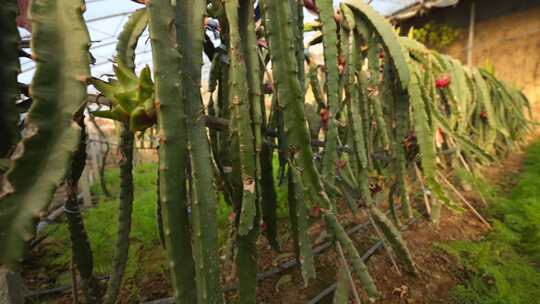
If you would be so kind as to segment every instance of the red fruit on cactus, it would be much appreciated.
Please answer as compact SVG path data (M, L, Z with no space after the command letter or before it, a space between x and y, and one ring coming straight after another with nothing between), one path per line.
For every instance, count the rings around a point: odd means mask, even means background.
M261 38L262 39L258 39L257 41L257 45L263 48L268 48L268 44L266 40Z
M17 26L21 27L31 32L32 31L31 26L31 24L29 20L28 15L29 0L18 0L19 14L16 20Z
M274 92L274 86L272 82L269 81L264 84L264 93L267 94L273 94Z
M480 113L480 117L483 121L487 121L488 117L487 112L483 111Z
M335 20L338 25L342 23L343 19L343 17L341 13L341 10L340 12L339 10L335 12L334 17Z
M329 117L329 112L327 108L322 108L320 112L320 117L322 125L324 129L327 129Z
M345 57L342 55L340 55L338 59L338 67L339 75L343 75L345 70L346 62Z
M375 183L369 185L369 189L372 195L374 195L382 191L382 187Z
M312 207L311 211L311 215L314 217L318 218L320 216L321 212L321 208L319 206L316 206Z
M309 11L315 14L318 14L318 10L314 2L314 0L304 0L304 7Z
M447 87L451 82L450 76L448 75L444 75L442 76L436 80L436 87L440 89L443 88Z

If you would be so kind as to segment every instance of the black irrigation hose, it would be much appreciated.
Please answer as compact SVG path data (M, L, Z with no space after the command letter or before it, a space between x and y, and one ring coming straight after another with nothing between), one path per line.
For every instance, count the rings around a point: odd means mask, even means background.
M257 280L260 281L264 280L270 277L293 268L298 265L298 259L291 259L276 266L272 267L261 273L257 274ZM325 251L331 247L333 243L331 239L320 243L312 248L314 256L320 255ZM346 230L347 234L350 235L355 233L362 229L366 228L370 224L369 221L365 221L350 228ZM230 292L238 289L238 284L234 284L223 289L224 292ZM146 304L153 303L151 302Z
M288 270L293 268L298 265L297 259L292 259L271 268L257 275L257 281L261 281L266 279L270 277ZM330 240L326 240L313 247L313 252L315 256L321 255L323 252L332 247L334 241ZM346 230L347 234L350 235L355 233L369 226L370 222L367 220ZM160 299L144 303L145 304L173 304L175 303L174 299L171 297L169 298ZM238 283L225 287L223 290L225 293L234 291L238 289Z
M332 294L336 290L337 286L337 281L332 284L324 289L316 296L309 301L308 304L317 304L323 299ZM362 254L361 259L365 262L375 253L383 246L383 241L379 240L366 251ZM416 217L412 220L406 225L402 227L401 231L405 231L412 225L418 221L418 220L424 216L422 215Z
M30 291L25 294L25 299L28 300L36 299L42 297L50 296L63 293L72 289L72 285L66 285L62 286L49 289L33 291ZM108 275L103 275L96 278L99 280L108 280L110 276Z
M267 270L257 275L257 281L261 281L270 277L288 270L298 265L297 259L291 259ZM333 240L324 241L313 247L313 252L315 256L321 255L325 251L333 246ZM346 232L349 236L361 230L367 228L370 224L369 219L363 222L347 229ZM381 240L380 240L371 247L362 255L362 259L366 260L378 250L383 244ZM169 298L160 299L143 303L146 304L174 304L175 300L171 297ZM238 284L234 284L224 288L223 292L231 292L238 289ZM422 216L419 216L409 223L406 227L409 226ZM335 288L327 292L332 293Z
M257 280L261 281L278 274L293 268L298 265L297 259L291 259L276 266L272 267L257 275ZM26 299L34 299L63 293L72 289L72 284L49 289L33 291L29 291L25 296ZM323 252L332 247L334 241L328 240L318 244L313 247L313 252L315 256L321 255ZM366 228L370 225L369 220L363 222L347 229L346 230L347 234L351 235L361 230ZM366 260L382 246L382 241L379 240L362 255L362 259ZM174 304L175 300L171 297L143 303L146 304ZM238 283L228 286L223 289L224 292L231 292L238 289ZM321 299L335 290L335 286L333 285L322 291L326 293ZM98 280L109 280L109 275L98 276ZM403 228L405 229L421 217L420 215ZM333 286L334 289L330 289Z

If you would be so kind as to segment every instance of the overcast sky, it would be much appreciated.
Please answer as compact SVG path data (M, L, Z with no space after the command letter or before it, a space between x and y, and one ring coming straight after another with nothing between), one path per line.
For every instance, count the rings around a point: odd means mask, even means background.
M97 77L111 73L112 67L111 61L114 55L116 38L126 20L129 13L143 6L128 0L86 0L86 11L84 15L87 22L92 42L91 51L96 60L96 64L92 68L92 74ZM408 4L414 0L375 0L370 4L378 11L384 15L388 14ZM136 65L140 68L147 64L151 63L151 49L150 44L146 39L149 33L144 33L142 39L137 48ZM22 72L18 79L22 82L28 83L33 75L34 65L32 61L22 58L21 63L21 68ZM308 14L305 15L307 20L314 18ZM334 0L335 5L339 5L339 0ZM29 34L22 30L22 36Z

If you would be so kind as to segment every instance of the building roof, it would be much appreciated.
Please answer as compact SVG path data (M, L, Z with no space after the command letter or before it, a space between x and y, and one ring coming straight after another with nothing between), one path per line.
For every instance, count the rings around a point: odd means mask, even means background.
M454 7L458 4L459 0L422 0L415 0L414 2L394 12L387 16L391 21L397 22L412 18L416 16L425 14L431 10L431 9L438 8Z

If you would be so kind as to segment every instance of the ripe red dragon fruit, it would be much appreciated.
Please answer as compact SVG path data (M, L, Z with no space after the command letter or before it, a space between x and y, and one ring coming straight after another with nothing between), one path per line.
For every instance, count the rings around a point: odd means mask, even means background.
M343 75L345 70L346 62L346 60L344 56L342 55L340 55L338 59L338 67L339 75Z
M309 11L315 14L318 14L318 10L313 0L304 0L304 7Z
M322 125L324 129L327 129L328 125L329 116L329 112L327 108L322 108L320 111L320 117Z
M311 215L316 218L320 217L322 209L318 206L315 206L311 208Z
M442 76L436 80L436 87L439 89L448 87L448 86L451 82L451 80L449 75L444 75Z
M481 112L480 113L480 117L483 121L487 121L488 117L487 112L483 111Z

